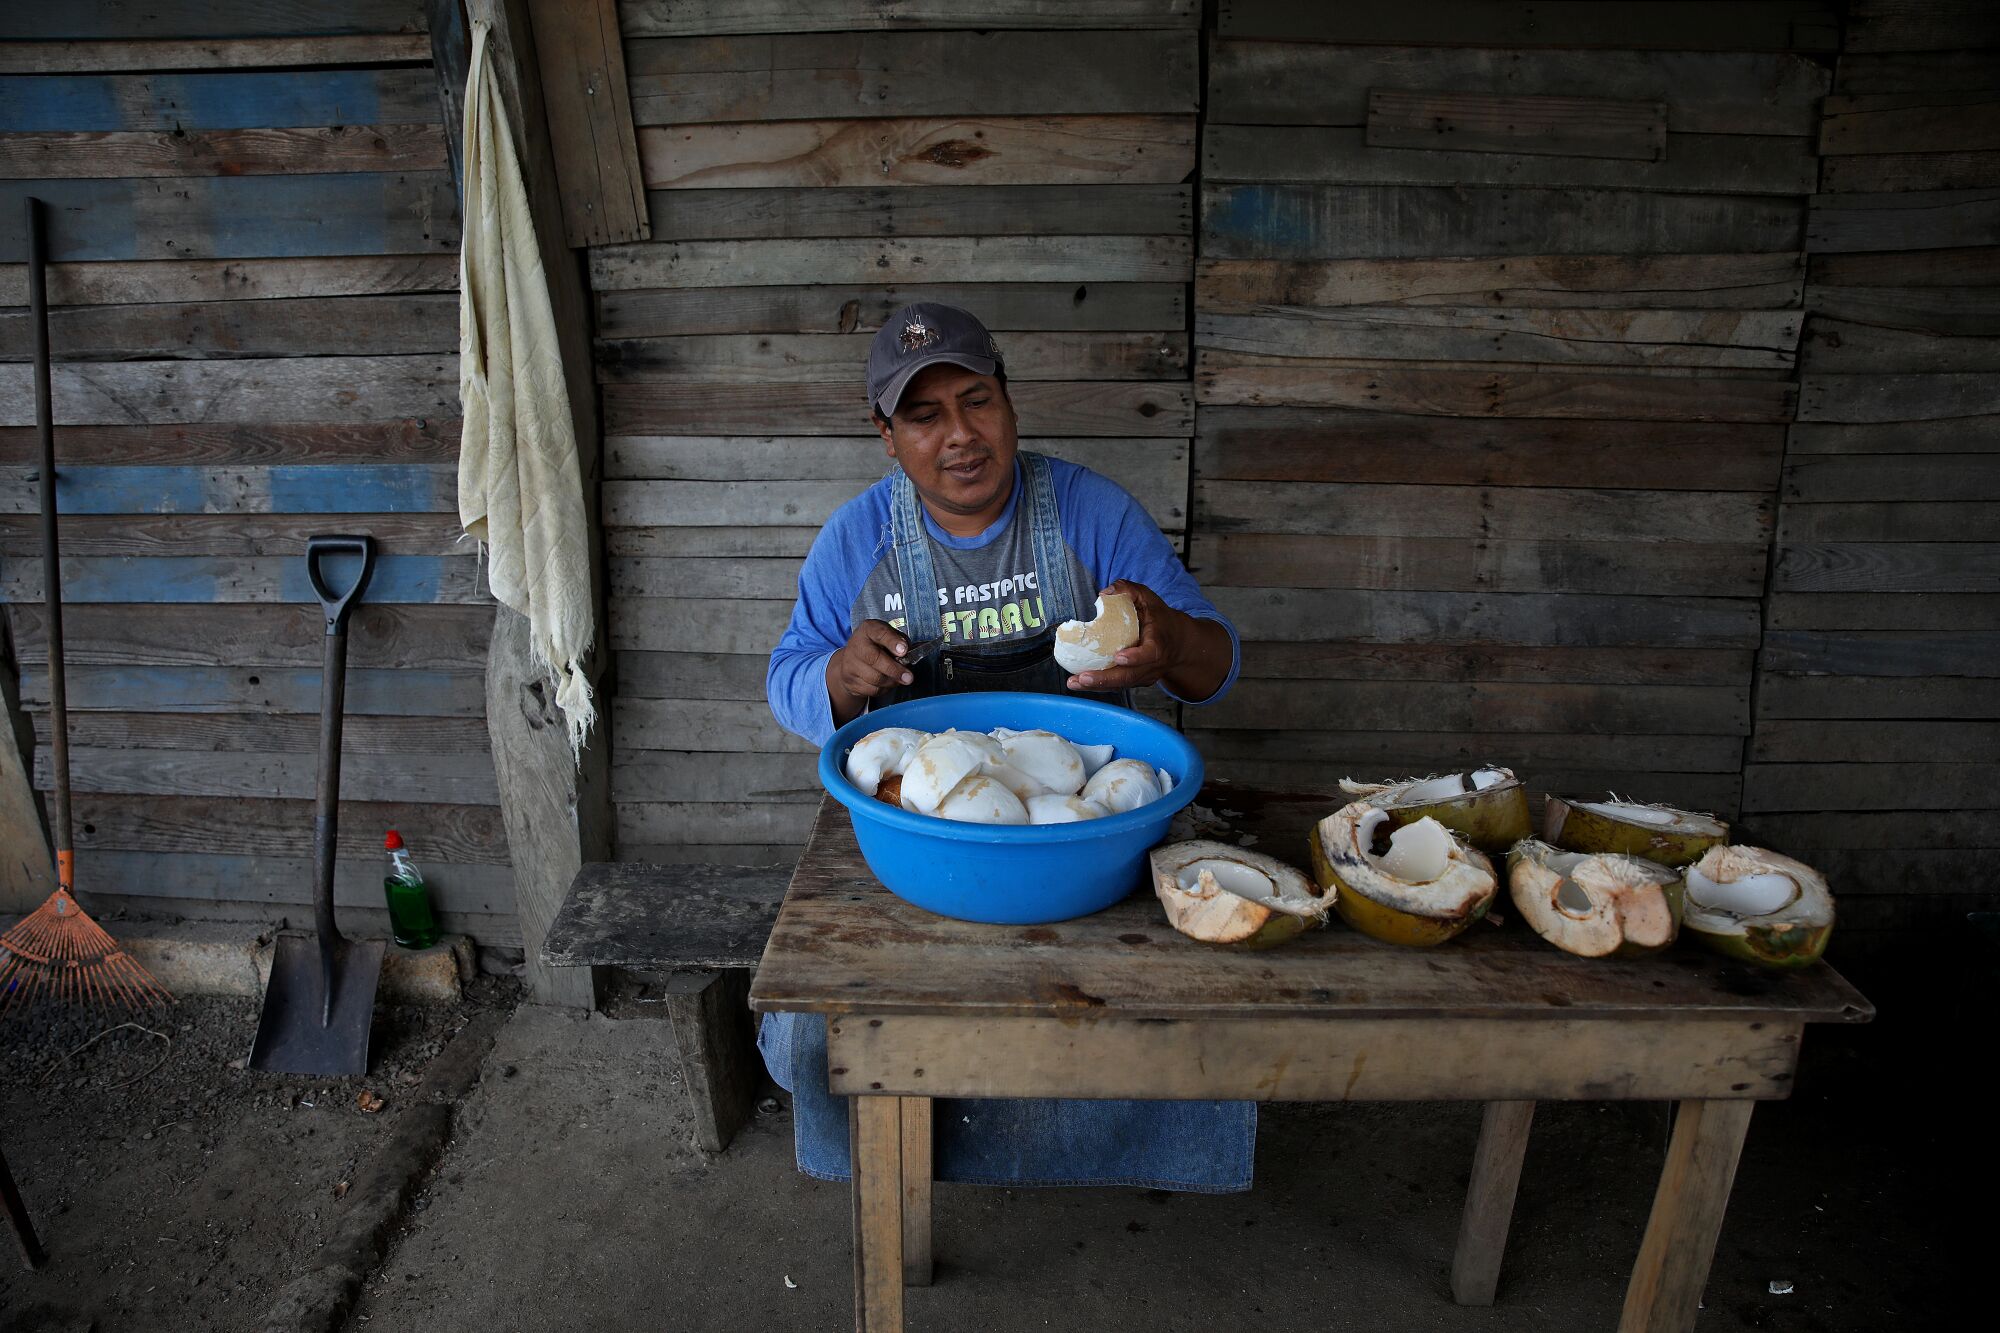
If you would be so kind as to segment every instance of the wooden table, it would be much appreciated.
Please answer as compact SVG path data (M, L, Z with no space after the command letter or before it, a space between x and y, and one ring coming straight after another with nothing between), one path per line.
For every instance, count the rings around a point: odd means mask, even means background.
M1247 953L1197 944L1172 931L1150 891L1083 919L1037 927L986 926L939 918L888 893L862 862L845 808L824 800L750 991L754 1010L821 1012L828 1020L830 1088L852 1100L856 1328L869 1333L901 1329L904 1287L930 1281L931 1097L1241 1098L1263 1100L1474 1100L1486 1103L1451 1276L1459 1303L1491 1304L1535 1100L1677 1100L1670 1145L1619 1323L1624 1333L1692 1329L1753 1105L1789 1094L1805 1023L1868 1021L1873 1007L1828 965L1785 976L1736 965L1687 941L1652 959L1583 960L1558 952L1513 920L1428 950L1381 945L1336 923L1267 952ZM1303 832L1339 798L1270 794L1213 785L1201 797L1262 850L1303 865Z

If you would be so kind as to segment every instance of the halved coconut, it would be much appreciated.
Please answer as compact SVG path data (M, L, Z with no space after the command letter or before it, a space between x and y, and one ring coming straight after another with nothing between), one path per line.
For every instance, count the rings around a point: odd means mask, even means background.
M948 730L930 737L917 747L904 771L900 800L903 809L925 814L934 813L941 802L966 777L981 771L988 759L999 755L997 743L984 736Z
M1063 622L1056 628L1053 652L1056 661L1064 670L1072 673L1102 670L1113 666L1116 653L1137 643L1141 636L1136 601L1127 593L1109 593L1097 599L1093 619L1088 622L1073 620Z
M1328 816L1310 831L1309 840L1317 880L1324 888L1339 889L1333 906L1351 927L1385 942L1421 947L1449 940L1487 912L1498 890L1490 860L1434 819L1427 817L1397 828L1388 811L1357 801Z
M1730 826L1715 817L1664 806L1616 800L1584 801L1548 796L1544 811L1542 839L1563 849L1587 853L1615 853L1639 857L1670 867L1681 867L1696 860L1711 847L1727 841Z
M994 778L981 774L975 774L958 783L933 812L937 817L952 820L985 824L1026 824L1030 821L1023 802Z
M1323 924L1327 910L1336 901L1337 889L1317 891L1301 872L1269 856L1214 841L1198 840L1153 848L1150 858L1155 890L1171 925L1183 934L1208 943L1236 945L1253 949L1271 947L1295 936L1307 926Z
M850 749L845 766L846 777L860 790L873 793L877 791L884 776L903 774L915 751L928 737L927 733L910 728L890 727L867 734Z
M1465 837L1475 847L1487 853L1502 853L1533 832L1526 787L1512 769L1490 766L1447 775L1382 784L1368 784L1342 779L1341 790L1388 813L1392 822L1400 826L1428 816Z
M1132 759L1120 759L1106 764L1093 775L1080 794L1082 799L1096 804L1115 814L1131 810L1160 799L1165 794L1160 785L1158 771L1141 761Z
M1518 843L1506 858L1512 900L1532 928L1547 941L1568 952L1586 957L1635 956L1657 952L1674 942L1682 915L1681 879L1677 874L1655 863L1624 855L1566 852L1531 837Z
M1041 791L1062 794L1074 794L1082 788L1087 778L1085 763L1076 746L1063 737L1046 730L1032 730L996 735L1007 763L1039 784Z
M1774 968L1801 968L1818 960L1825 951L1834 923L1834 902L1824 877L1810 866L1768 850L1749 846L1721 845L1713 847L1685 871L1686 929L1705 944L1741 961Z

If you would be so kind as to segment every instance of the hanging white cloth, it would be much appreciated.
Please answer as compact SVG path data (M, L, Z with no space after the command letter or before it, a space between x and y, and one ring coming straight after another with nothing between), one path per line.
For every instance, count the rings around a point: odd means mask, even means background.
M594 635L589 564L588 521L555 320L515 144L487 48L489 23L474 23L464 110L460 339L460 387L463 421L458 483L460 517L466 532L486 546L489 582L495 598L528 618L534 659L553 679L574 754L578 754L596 715L582 662Z

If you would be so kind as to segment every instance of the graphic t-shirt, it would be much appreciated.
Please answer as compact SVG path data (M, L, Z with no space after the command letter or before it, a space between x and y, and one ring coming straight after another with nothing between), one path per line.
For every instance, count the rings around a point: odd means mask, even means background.
M774 714L787 730L821 744L835 729L825 683L826 662L862 620L878 619L901 629L906 622L905 598L892 545L890 479L886 477L836 511L816 539L800 574L798 601L767 670L767 695ZM1208 703L1221 698L1236 680L1241 651L1234 627L1206 600L1155 523L1123 487L1086 468L1052 458L1048 461L1080 616L1089 617L1096 591L1123 577L1149 587L1171 606L1187 614L1220 622L1231 632L1233 655L1230 673ZM1027 485L1017 462L1014 491L1006 510L988 529L972 537L953 537L924 513L937 587L933 589L947 646L980 650L1033 639L1053 629L1040 595L1030 512L1020 503Z

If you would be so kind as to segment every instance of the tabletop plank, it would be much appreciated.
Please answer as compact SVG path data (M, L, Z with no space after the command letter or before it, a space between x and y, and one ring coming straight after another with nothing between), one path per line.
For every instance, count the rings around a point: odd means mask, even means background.
M901 900L880 885L860 856L846 808L824 799L751 988L751 1006L758 1011L1119 1018L1363 1017L1609 1019L1638 1016L1860 1022L1872 1017L1873 1007L1831 967L1823 964L1791 976L1739 965L1687 942L1652 958L1587 960L1560 953L1517 921L1484 925L1441 947L1419 950L1381 944L1334 923L1270 951L1251 953L1199 944L1174 932L1149 889L1089 917L1045 926L991 926L942 918ZM1303 865L1305 829L1338 806L1339 797L1310 793L1270 793L1212 782L1196 803L1260 850Z

